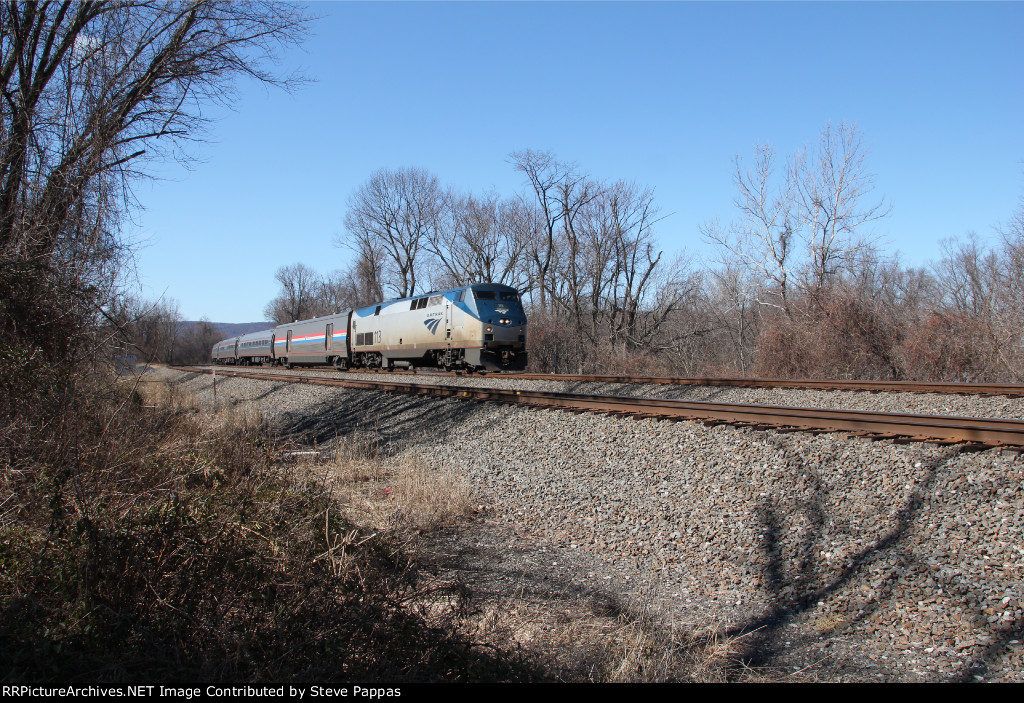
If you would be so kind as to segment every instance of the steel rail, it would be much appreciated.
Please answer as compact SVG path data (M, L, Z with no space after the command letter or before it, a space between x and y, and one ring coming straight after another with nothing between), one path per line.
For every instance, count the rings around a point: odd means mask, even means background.
M773 388L885 392L939 393L967 395L999 395L1013 397L1024 397L1024 384L998 383L842 380L762 378L728 377L686 377L528 373L522 372L487 372L481 375L525 380L664 385L736 387L745 388ZM469 374L463 371L424 371L369 369L348 369L349 373L387 375L419 375L464 376Z
M699 386L712 386L754 388L776 388L884 392L938 393L978 395L1001 395L1015 397L1024 397L1024 384L903 381L876 381L724 377L681 377L559 374L542 374L509 372L500 373L500 377L511 377L527 380L568 381L604 383ZM384 374L397 372L371 371ZM453 372L442 372L443 376Z
M910 414L749 404L742 404L591 394L451 386L395 381L385 381L219 369L217 374L264 380L301 383L471 400L525 404L531 406L642 417L680 419L777 429L851 433L878 438L905 438L916 441L965 442L989 446L1024 447L1024 420ZM187 371L210 373L210 369L194 367L174 367Z
M551 374L522 374L516 373L514 377L533 380L550 380L618 383L638 383L701 386L797 388L852 391L936 393L1024 396L1024 384L897 381L868 381L719 377L657 377Z

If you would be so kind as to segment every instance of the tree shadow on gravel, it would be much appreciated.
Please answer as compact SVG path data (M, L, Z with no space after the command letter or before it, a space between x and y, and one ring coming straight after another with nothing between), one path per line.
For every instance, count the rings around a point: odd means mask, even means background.
M870 565L884 558L887 552L898 552L901 544L919 513L944 459L923 467L914 488L895 515L895 523L876 540L848 557L844 566L825 579L820 577L829 573L828 565L820 562L819 556L823 549L823 529L828 516L825 510L827 491L817 475L813 477L814 493L806 511L811 515L811 530L803 540L788 550L783 545L784 517L765 499L758 508L757 514L761 527L761 550L766 560L763 570L763 587L768 591L773 607L728 629L725 634L732 637L744 636L745 644L741 659L748 665L758 667L776 665L784 649L781 639L784 629L799 616L817 605L861 575ZM856 618L863 619L872 611L863 609ZM870 608L877 608L882 600L877 600Z
M444 578L455 578L469 593L484 638L507 642L526 640L527 658L542 661L546 675L559 682L589 682L605 680L609 667L607 641L594 642L575 628L582 623L590 625L594 619L617 624L630 618L629 609L616 594L580 583L570 565L560 569L539 561L532 545L521 548L505 547L504 529L477 524L458 532L453 530L429 540L421 556L421 569Z
M675 384L664 384L655 392L642 393L638 395L623 393L629 386L619 383L610 383L596 384L592 382L567 382L565 387L567 392L579 393L589 395L610 395L636 397L653 397L672 400L691 401L699 402L703 401L712 402L727 393L731 389L723 386L690 386Z
M247 396L244 402L257 405L258 408L261 402L295 385L285 381L276 381L270 379L263 382L271 384L271 386L257 395ZM205 376L207 381L194 387L196 392L207 392L212 393L215 384L211 374L194 374L197 376ZM239 379L229 376L224 376L220 382L222 389L219 395L230 394L231 390L230 384L225 387L225 381L229 384L233 381L241 381L247 379ZM228 402L221 398L217 403ZM186 382L191 379L185 379Z
M994 663L1001 657L1007 654L1012 647L1020 648L1024 637L1024 617L1019 616L1012 620L990 625L989 632L993 641L984 647L984 651L964 664L960 671L949 677L950 682L972 682L985 677L991 670Z
M770 608L725 630L723 636L741 638L744 643L739 659L743 666L778 667L791 647L795 634L785 629L802 616L863 577L874 567L888 575L879 598L861 604L859 609L837 619L836 627L864 622L886 604L896 583L905 575L918 569L920 558L904 544L916 522L920 520L922 508L946 465L955 458L956 454L924 463L909 493L895 512L890 526L877 539L846 557L838 570L826 564L821 556L827 547L824 536L825 526L832 517L826 510L828 491L818 477L814 477L813 498L803 507L812 527L803 539L788 547L784 543L788 515L764 499L756 512L761 528L761 550L765 558L762 574L762 585L773 604ZM1024 625L1021 618L991 626L976 612L973 624L989 631L991 642L980 656L971 657L949 681L969 681L988 672L991 662L1024 636ZM819 668L833 666L855 675L860 665L857 661L837 661L823 652L821 659L813 664ZM898 671L880 672L875 663L873 674L896 678Z
M317 445L322 445L355 432L372 431L382 439L381 448L385 453L398 450L401 443L421 439L438 439L439 428L448 427L467 420L479 412L479 403L471 401L446 401L441 399L399 395L369 391L357 391L344 394L340 403L330 407L321 407L315 412L304 412L294 417L287 417L275 425L282 438Z
M750 669L732 671L729 664L735 661L734 643L723 640L718 632L708 628L676 625L654 606L654 593L638 592L603 579L608 568L590 555L545 548L509 525L482 520L459 530L450 530L426 540L420 561L421 571L463 583L473 605L470 628L478 637L506 643L519 642L528 659L542 662L547 675L561 682L725 682L731 674L735 680L763 680L761 674Z
M212 393L217 384L214 377L211 373L181 371L175 380L176 385L189 387L191 392L198 395L209 393L212 401ZM269 380L272 386L258 395L252 397L247 396L245 402L256 405L285 389L292 385L286 382ZM220 389L218 395L223 396L231 393L231 381L245 380L235 378L231 376L222 376L220 382ZM217 406L230 402L230 396L217 398Z

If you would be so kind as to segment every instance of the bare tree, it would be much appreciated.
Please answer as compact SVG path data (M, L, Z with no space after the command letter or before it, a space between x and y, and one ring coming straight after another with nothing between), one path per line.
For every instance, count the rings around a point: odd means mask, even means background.
M557 239L565 234L574 233L573 219L586 202L594 197L596 190L589 178L579 173L574 165L557 161L552 153L526 150L509 154L514 168L525 175L532 191L537 210L534 228L528 233L533 236L526 243L526 254L531 280L531 290L537 291L539 307L544 310L553 309L559 300L558 291L564 280L555 274L560 255ZM572 239L568 242L569 250L561 260L570 262L574 255L571 249L578 244L578 239Z
M733 265L727 265L711 273L707 312L708 321L706 338L713 349L703 349L709 367L725 368L743 375L754 365L760 309L755 291L762 285L749 280L747 269Z
M1024 378L1024 364L1020 361L1024 347L1024 315L1020 306L1024 299L1024 287L1020 277L1024 270L1021 235L1011 226L1001 230L1002 237L998 249L986 248L972 232L966 241L944 241L945 257L934 267L943 296L944 308L941 313L962 321L962 334L971 347L970 357L975 368L962 371L980 379L1008 378L1018 381Z
M744 171L740 157L735 158L734 183L737 193L733 201L742 218L725 229L716 221L707 223L700 228L705 238L719 246L724 256L723 263L729 270L739 266L760 278L760 284L753 291L759 304L778 308L788 313L792 272L798 254L794 250L796 231L796 172L787 164L779 180L775 153L770 145L757 145L754 171Z
M226 336L216 329L205 319L195 324L187 324L182 319L177 302L173 300L144 301L130 296L122 296L113 302L108 310L107 329L114 331L119 340L115 353L134 354L140 362L182 364L203 363L209 360L212 346Z
M174 364L193 364L209 362L212 346L226 336L213 326L210 321L204 318L185 332L179 332L178 340L173 353L167 361Z
M588 222L587 211L601 196L604 190L602 185L577 172L566 173L556 188L561 215L560 220L561 230L557 245L562 249L562 256L558 258L557 277L549 289L555 302L566 312L576 329L575 339L580 346L577 355L582 372L589 349L582 344L587 338L584 322L588 309L589 290L594 272L600 270L594 256L599 253L595 236L588 236ZM592 334L590 340L592 348L594 339Z
M146 159L179 153L181 141L195 138L203 125L202 104L230 100L233 80L242 74L273 83L285 83L263 69L277 47L300 38L306 19L301 9L288 4L191 1L171 2L68 2L4 3L0 6L0 266L0 286L12 305L0 325L61 358L67 355L73 336L54 332L77 328L67 319L70 314L84 322L107 297L127 249L119 228L124 212L133 205L130 186Z
M741 217L726 228L714 220L701 227L702 236L719 246L725 266L740 266L761 282L755 292L758 303L791 314L794 287L801 292L819 290L858 268L858 260L874 256L873 238L864 226L888 215L892 207L883 199L873 200L874 177L866 168L866 149L857 127L843 123L837 127L825 126L813 151L796 154L780 170L774 150L769 145L757 145L753 171L744 171L740 158L736 158L734 203Z
M986 249L981 243L975 233L971 232L965 241L947 240L942 243L944 257L936 266L936 274L945 295L944 303L948 308L973 319L982 319L993 307L1000 263L995 252Z
M1005 326L1016 329L1024 335L1024 197L1022 197L1019 207L1007 224L999 228L1001 243L1005 261L1001 273L1004 304L1001 307ZM1015 355L1019 360L1024 359L1024 347L1019 344ZM1024 371L1024 363L1018 361L1018 376Z
M1000 229L1004 262L1000 270L1000 304L996 313L996 321L1000 328L1007 331L1006 344L1001 351L1003 361L1012 379L1018 382L1024 380L1024 198L1009 224Z
M173 300L159 300L155 302L148 302L132 297L122 297L109 309L109 319L113 321L126 345L127 351L136 355L142 361L148 363L169 362L176 353L182 319L177 302Z
M523 255L526 240L518 235L519 201L502 201L495 192L483 196L461 195L450 191L446 196L443 225L436 228L429 242L429 248L438 263L440 277L433 287L459 286L479 282L494 282L520 287L526 284L523 267Z
M312 317L320 311L320 297L323 292L324 282L320 275L314 270L302 263L298 263L280 267L274 276L281 286L279 295L268 303L264 311L266 318L276 323L281 324Z
M539 287L539 263L542 257L537 255L546 246L542 243L547 237L547 223L541 208L529 199L522 197L514 197L504 202L499 211L500 226L508 240L515 243L517 253L512 280L508 282L522 292L525 299L533 301L540 298Z
M397 170L379 170L350 197L345 223L347 235L337 238L336 244L350 248L364 261L379 267L382 276L381 283L400 297L412 296L418 289L418 271L423 262L423 249L436 234L444 203L444 194L436 177L423 169L405 168Z
M662 264L663 252L655 249L653 226L662 219L654 202L654 190L618 181L608 192L614 267L607 286L603 288L613 336L636 347L647 345L658 333L662 324L690 292L687 280L685 259L680 255L668 267Z
M821 133L816 151L810 155L802 155L796 162L796 189L803 236L805 240L809 259L804 285L810 289L822 289L844 271L849 271L855 266L857 259L871 251L871 236L863 230L863 226L889 215L892 207L883 199L869 200L874 189L874 177L866 168L866 150L857 126L841 123L835 129L829 123Z
M355 260L351 263L347 271L348 280L352 288L353 297L357 304L363 305L384 299L385 255L381 248L368 241L358 242Z
M655 248L653 227L660 219L652 190L621 181L602 188L593 187L595 194L584 202L575 217L567 218L566 235L558 240L566 251L560 273L566 282L570 312L579 319L590 320L587 328L578 330L591 340L608 339L613 346L627 346L636 349L646 345L675 305L674 296L666 295L676 280L672 274L663 275L668 267L662 264L663 253Z
M321 277L314 293L314 301L311 313L315 316L323 316L337 313L372 301L362 302L358 296L359 286L353 279L352 269L344 270L336 270L326 276Z

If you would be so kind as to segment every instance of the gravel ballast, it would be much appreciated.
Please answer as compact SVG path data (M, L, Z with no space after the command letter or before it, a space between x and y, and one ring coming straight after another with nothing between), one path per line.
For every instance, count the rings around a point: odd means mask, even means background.
M725 635L740 635L752 662L799 668L810 666L844 680L1024 680L1024 459L999 449L971 453L954 446L851 439L841 434L784 433L681 422L632 419L233 378L217 377L218 403L256 407L283 433L324 444L357 429L378 433L395 452L410 452L431 464L455 468L467 477L491 519L507 526L510 539L531 542L553 562L589 564L577 576L596 587L645 593L671 623L712 623ZM635 395L824 407L1020 418L1024 400L997 397L663 386L632 388ZM499 377L422 377L422 383L481 384L625 394L621 383L583 390L580 383L515 381ZM176 378L204 404L212 402L210 375L180 374Z
M574 381L540 381L519 379L506 375L471 375L457 376L426 373L402 374L339 372L332 370L259 368L260 373L302 374L344 379L460 386L616 395L730 403L777 405L795 407L846 409L879 412L912 413L974 417L1024 419L1024 398L1010 396L930 393L909 393L770 388L744 388L720 386L691 386L663 384L598 383Z

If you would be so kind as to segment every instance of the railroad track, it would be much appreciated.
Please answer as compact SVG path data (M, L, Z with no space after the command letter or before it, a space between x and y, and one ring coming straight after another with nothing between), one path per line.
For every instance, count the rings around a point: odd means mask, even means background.
M1013 397L1024 397L1024 384L897 381L872 381L717 377L682 377L560 374L541 374L518 372L491 372L483 375L494 377L544 381L573 381L577 382L728 387L751 388L773 388L881 392L939 393L963 395L995 395ZM415 375L466 376L466 371L425 371L362 369L351 369L350 373L375 374L390 376Z
M859 381L720 377L646 377L598 375L536 374L511 373L507 375L530 380L550 380L618 383L671 384L669 385L780 388L882 392L942 393L974 395L1001 395L1015 397L1024 397L1024 384L958 383L945 383L898 381Z
M461 400L500 402L579 412L591 412L631 417L701 421L708 424L725 424L786 431L843 432L853 436L902 441L925 441L945 443L965 443L979 447L1005 447L1024 450L1024 420L981 418L792 407L786 406L743 404L592 394L454 386L404 382L396 380L368 380L326 376L313 376L218 368L216 374L247 378L453 398ZM210 373L212 369L197 367L174 367L184 371Z

